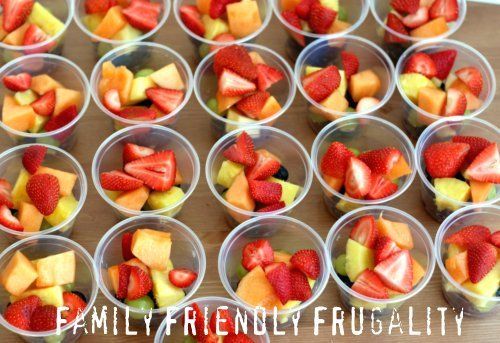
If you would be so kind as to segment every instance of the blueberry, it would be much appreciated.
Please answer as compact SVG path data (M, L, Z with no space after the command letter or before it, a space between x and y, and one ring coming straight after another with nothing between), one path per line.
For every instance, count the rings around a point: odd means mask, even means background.
M76 291L72 291L72 293L78 296L85 302L87 302L87 298L86 297L83 293Z
M500 297L500 288L498 288L496 293L496 297Z
M349 277L348 277L344 275L337 274L342 281L349 287L352 287L353 283L350 281Z
M286 181L288 180L289 174L286 168L282 166L281 166L279 170L273 176L273 177L281 180Z

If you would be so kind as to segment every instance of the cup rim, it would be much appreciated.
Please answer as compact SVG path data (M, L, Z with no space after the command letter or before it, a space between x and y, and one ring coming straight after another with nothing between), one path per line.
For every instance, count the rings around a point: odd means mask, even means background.
M269 126L262 126L254 125L252 126L237 129L230 132L221 137L212 147L207 156L205 167L205 175L208 186L215 197L222 205L227 207L232 211L242 214L242 215L256 218L266 216L270 214L277 215L290 211L304 199L309 191L312 184L313 175L310 158L308 153L301 143L294 137L285 131ZM260 212L243 210L227 202L216 190L211 178L212 173L211 169L212 161L216 155L216 151L221 144L228 139L236 137L243 131L249 131L253 129L272 131L290 140L298 149L306 160L305 165L306 172L304 184L299 195L290 205L278 210L270 212Z
M284 69L289 79L288 96L285 103L278 112L267 118L250 123L243 123L228 119L212 111L203 100L198 86L203 77L203 73L206 69L206 65L211 62L217 51L217 50L211 52L206 56L202 60L198 65L195 71L193 85L195 96L201 106L211 117L217 121L221 121L227 124L239 127L248 127L252 125L263 125L268 124L276 120L284 114L291 107L296 95L296 86L292 69L286 60L281 56L272 50L264 46L256 44L249 43L235 44L230 44L226 46L237 45L257 51L263 51L272 55L278 60Z
M399 75L402 75L402 71L408 57L419 49L427 46L432 48L432 43L441 44L448 44L452 46L456 46L471 53L482 62L491 79L491 89L488 95L479 108L466 115L458 116L459 117L472 118L481 114L489 107L495 96L496 90L496 80L494 71L484 55L474 48L460 41L449 39L431 39L420 41L405 50L398 60L395 70L395 80L398 91L403 100L410 108L427 117L436 120L444 118L451 118L430 113L420 108L412 101L408 97L402 88Z
M95 65L92 71L90 81L90 92L95 103L99 109L112 119L119 122L130 125L151 124L160 124L178 115L188 102L192 94L193 88L193 77L190 66L180 54L168 46L150 42L142 42L125 43L105 54ZM98 82L97 78L103 63L110 59L108 58L115 54L119 54L130 48L134 48L145 47L161 50L173 56L177 63L178 63L182 66L187 77L186 83L186 87L183 100L176 109L169 113L153 120L145 121L128 119L117 115L107 109L103 104L94 86Z
M98 293L98 285L96 279L97 273L92 256L88 252L85 248L78 243L68 238L62 236L48 235L42 236L33 236L20 240L6 248L4 251L0 253L0 261L9 253L16 250L21 246L27 243L34 241L41 242L45 241L49 242L54 241L60 241L61 243L68 244L77 250L87 262L92 278L92 291L85 309L82 313L83 318L91 311L92 307L96 300ZM44 337L56 334L57 329L46 331L32 331L20 329L12 325L5 320L3 315L0 315L0 324L10 331L20 335L31 337ZM61 332L64 332L72 328L77 322L76 320L61 327Z
M494 205L487 205L479 204L460 208L459 210L455 211L442 222L436 234L434 244L434 255L436 256L437 264L442 274L446 279L449 282L457 289L469 296L483 300L493 300L500 303L500 296L487 297L470 291L454 280L445 267L443 263L443 259L441 255L441 247L443 243L442 241L446 232L450 226L454 224L455 221L460 219L464 212L473 211L477 209L492 209L497 211L500 217L500 206Z
M374 211L389 212L395 213L401 215L413 224L414 228L422 234L427 243L429 252L428 251L427 257L429 260L425 276L410 292L398 297L386 299L377 299L366 296L354 291L341 280L337 274L334 267L330 265L330 272L338 287L339 287L350 295L367 302L379 304L391 304L403 302L418 294L422 290L423 290L431 279L435 268L435 258L432 238L421 222L414 217L403 211L393 207L380 205L376 206L368 206L356 209L347 213L334 223L330 229L326 241L326 246L329 258L330 256L331 258L335 236L337 231L341 230L347 219L350 219L359 213L374 210Z
M164 312L167 307L174 307L182 305L188 301L198 290L202 283L206 270L206 257L205 250L201 241L192 229L177 219L165 216L148 214L136 217L131 217L119 222L109 229L102 237L98 243L94 255L94 265L96 272L99 288L107 299L120 309L124 310L128 307L130 312L146 315L151 311L147 310L141 310L131 306L127 306L124 302L117 300L104 285L100 264L104 254L114 235L121 229L127 226L129 223L137 220L144 221L151 219L156 219L173 224L188 235L196 250L201 253L198 255L200 270L190 292L185 294L184 298L179 303L151 310L153 314L160 314Z
M361 205L376 205L389 202L395 199L408 190L412 183L417 173L415 166L416 162L414 153L415 149L412 143L406 134L398 127L392 123L376 116L364 115L353 115L340 118L330 123L320 131L314 140L311 150L311 162L314 173L323 188L340 199ZM328 135L332 128L336 127L337 125L346 121L357 120L372 120L393 130L396 135L409 150L409 164L413 167L411 172L405 181L405 183L393 194L385 198L373 200L355 199L339 192L332 188L324 179L316 161L318 160L318 153L320 145Z
M323 277L322 282L318 284L318 288L308 300L301 302L298 306L287 309L282 309L277 311L277 315L288 315L303 310L316 301L323 293L329 281L329 273L331 269L331 262L329 262L328 253L325 243L319 234L309 225L295 218L287 216L271 214L259 217L255 217L240 224L229 233L221 245L218 257L218 273L223 286L226 291L236 302L240 304L248 310L253 311L256 307L242 300L230 286L226 276L226 263L224 249L231 243L241 234L252 228L252 225L264 219L274 219L280 221L293 223L305 230L312 236L310 240L318 242L321 248L315 248L318 252L323 267L321 273Z
M78 177L80 185L80 196L78 200L78 205L68 218L59 224L48 229L34 232L15 231L0 224L0 230L11 236L38 237L38 238L56 233L62 228L72 222L80 212L85 202L88 190L86 175L81 165L76 158L63 149L51 145L36 143L17 145L6 150L0 154L0 164L2 163L4 158L20 150L23 150L31 146L41 146L45 147L49 150L53 150L61 154L70 161Z
M77 116L73 120L62 127L56 130L40 133L32 133L16 130L6 125L0 119L0 125L5 131L18 136L30 138L38 138L51 137L63 132L76 125L86 112L90 102L89 82L85 74L79 66L67 58L57 55L43 53L45 54L32 54L19 57L7 63L0 68L0 75L4 73L8 68L26 60L37 58L48 59L52 59L60 63L65 63L75 70L83 84L85 95L82 106Z
M75 22L80 29L82 31L93 40L99 42L107 43L113 45L119 45L131 43L137 43L141 41L149 38L158 32L163 26L166 22L168 18L171 8L170 1L166 0L160 0L163 7L163 14L155 28L136 38L131 40L115 40L101 37L89 31L85 24L81 20L79 10L75 10L73 16ZM84 0L76 0L78 5Z
M346 117L358 114L366 114L375 113L385 106L392 96L396 87L395 82L395 69L393 63L385 51L384 51L377 45L365 38L351 35L346 35L340 37L326 38L318 39L302 50L297 59L295 64L294 73L295 82L300 92L305 99L314 106L330 114ZM301 69L305 59L309 52L318 46L327 44L331 41L348 41L349 40L363 44L368 50L372 50L381 57L389 69L388 72L390 78L388 87L383 97L376 106L371 107L364 111L351 113L349 112L343 112L330 109L324 106L310 97L302 86L302 80Z

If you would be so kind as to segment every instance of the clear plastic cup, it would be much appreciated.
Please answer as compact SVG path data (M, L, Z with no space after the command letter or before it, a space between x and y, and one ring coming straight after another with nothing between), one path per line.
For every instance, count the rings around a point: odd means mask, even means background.
M102 111L113 120L115 131L125 127L145 123L171 126L175 124L182 110L188 102L191 96L193 87L193 78L190 67L183 57L177 52L166 46L155 43L145 42L137 42L124 45L117 48L104 55L95 66L92 73L90 81L92 96L95 102ZM150 121L141 121L124 118L108 110L101 101L101 97L98 91L98 85L101 78L102 70L102 65L109 60L116 66L125 66L134 73L145 68L156 70L160 69L174 62L185 85L184 98L180 105L174 110L168 114Z
M493 315L498 315L500 308L500 296L487 297L473 292L454 280L447 270L444 263L447 258L448 246L444 241L449 236L466 226L473 225L483 225L490 228L494 232L500 230L498 224L500 221L500 207L492 205L474 205L462 208L451 215L443 221L436 235L434 248L438 266L441 271L442 287L443 295L446 300L453 308L458 310L462 309L465 315L476 317L481 317Z
M382 215L386 220L406 223L410 227L413 238L414 247L410 252L411 257L417 261L425 270L425 274L419 282L409 293L391 297L388 299L377 299L365 296L355 291L346 283L348 278L338 274L333 266L330 267L330 272L339 289L341 303L347 309L363 307L365 310L372 311L375 316L383 316L392 315L393 309L397 309L407 301L415 296L426 287L432 276L435 265L435 258L433 248L433 241L427 230L418 220L406 213L398 209L385 206L369 206L354 210L343 216L334 224L330 230L326 240L326 245L328 252L329 261L333 262L337 257L345 253L347 240L349 239L350 233L357 220L366 215L371 215L377 218Z
M304 199L311 186L313 175L308 153L297 139L284 131L271 127L254 127L247 129L239 129L227 134L215 143L208 155L205 167L205 174L207 181L209 187L215 197L221 204L228 223L232 228L249 219L264 216L270 213L287 215L291 213L292 209ZM261 149L267 149L281 160L283 166L289 170L289 177L288 181L301 187L294 201L289 205L279 210L272 212L254 212L241 209L227 202L223 196L224 190L222 186L217 184L216 181L220 166L225 159L223 152L233 144L239 135L243 131L247 132L253 140L256 150Z
M44 52L58 55L62 55L64 44L65 35L74 15L74 4L73 0L37 0L38 3L48 10L64 24L61 30L57 34L42 42L30 45L17 46L6 44L0 41L0 64L6 63L22 56Z
M125 262L122 256L122 235L127 232L132 234L135 230L144 228L171 233L172 245L170 259L176 268L187 268L197 273L197 278L193 284L184 290L186 294L182 300L169 306L178 307L187 302L196 292L202 283L206 268L206 260L204 248L200 240L190 228L176 219L155 215L144 215L139 217L130 218L120 222L106 232L99 242L94 255L94 260L99 288L107 300L123 314L129 309L131 324L144 324L144 316L149 314L149 310L143 310L128 306L115 297L112 284L107 271L109 267ZM158 326L166 313L167 307L152 309L152 325Z
M148 214L156 214L171 217L175 217L181 210L185 202L192 194L198 182L200 174L200 162L196 151L189 141L184 137L172 129L156 125L143 124L126 128L116 132L103 141L95 153L92 164L92 179L95 187L100 195L113 209L118 218L124 219L130 217ZM175 154L177 167L183 179L181 187L184 192L183 198L167 207L155 210L146 210L138 211L129 209L117 204L100 185L100 173L115 170L121 170L123 166L122 154L123 146L127 143L131 143L143 146L151 147L157 151L167 150L173 150Z
M293 72L289 65L280 55L268 48L263 46L252 44L242 44L249 52L254 51L258 53L268 65L280 71L284 74L284 78L273 86L269 91L271 95L275 97L278 102L282 107L280 111L265 119L256 121L252 120L240 122L228 119L213 111L206 103L211 99L215 99L218 86L217 77L213 69L214 59L216 52L213 52L203 59L198 66L195 72L194 79L194 92L197 99L201 106L211 117L211 130L214 137L218 139L227 133L240 128L248 127L252 125L272 126L291 106L295 97L296 88L293 76Z
M363 206L378 205L392 203L411 186L416 174L416 165L413 145L406 135L395 125L383 119L374 116L360 115L354 115L338 119L326 126L317 136L313 143L311 155L313 170L322 187L325 206L334 217L338 218L350 211ZM321 160L332 142L341 142L349 148L354 148L361 152L387 147L394 147L400 151L413 172L400 178L398 191L388 197L375 200L354 199L333 189L325 180L320 170Z
M470 201L466 202L458 201L436 190L427 174L423 154L430 145L438 142L451 141L452 137L457 135L474 136L479 136L496 143L500 145L500 129L488 122L478 118L449 117L437 121L428 126L422 134L416 144L415 151L415 158L417 171L420 178L421 188L421 199L428 214L437 221L441 222L456 210L474 204ZM495 203L500 200L500 185L496 183L496 197L482 203L486 205Z
M184 335L184 328L181 322L181 318L184 316L186 308L194 304L198 305L203 313L205 308L206 308L209 315L220 308L222 310L225 306L233 317L238 313L244 316L246 313L248 326L247 336L255 343L269 343L270 339L267 331L262 335L254 335L254 323L256 323L257 328L260 330L263 324L259 317L254 316L253 312L248 310L237 302L226 298L211 296L209 297L203 297L194 299L186 303L171 315L171 319L176 321L176 323L172 325L170 335L166 335L167 327L167 320L165 319L161 324L156 333L154 340L155 343L170 342L182 342L187 341Z
M443 50L452 49L457 51L457 55L454 66L450 75L453 75L454 71L464 67L472 66L479 69L483 77L483 88L481 94L477 97L483 102L480 107L463 116L470 117L474 117L484 112L492 102L496 92L496 83L495 74L491 66L484 56L478 51L468 45L458 41L445 39L446 40L419 42L404 52L396 66L396 82L397 88L404 102L403 111L399 108L397 113L403 113L403 125L406 131L411 138L418 139L424 129L430 124L444 117L432 114L422 109L409 99L403 90L399 77L403 72L407 59L416 52L432 53Z
M42 143L60 147L67 150L71 149L74 145L77 139L76 130L78 123L87 110L90 100L89 83L86 76L79 66L67 59L56 55L46 54L34 54L21 57L6 64L0 69L0 80L9 75L14 75L25 72L33 75L48 74L53 78L63 84L64 87L72 89L81 92L83 101L77 117L72 121L66 125L56 130L48 132L33 133L16 130L6 125L0 120L0 126L7 134L15 144L38 143ZM2 83L0 86L0 99L4 99L5 95L14 93L6 88Z
M375 97L381 101L378 104L362 112L357 112L357 114L375 114L380 111L383 107L391 98L395 88L394 71L394 66L385 52L373 43L366 39L355 36L344 36L337 38L319 39L309 45L302 51L297 60L295 66L295 81L299 90L305 99L305 109L310 127L316 133L333 120L349 115L354 114L349 112L341 112L330 109L315 101L307 94L302 85L302 78L305 74L306 66L325 67L331 65L336 65L339 69L343 69L341 61L341 52L346 51L353 53L358 57L360 65L360 71L371 69L379 78L381 82L381 86Z
M467 7L466 0L457 0L459 8L459 15L456 21L447 23L448 27L448 31L438 36L430 38L420 38L402 34L390 28L386 24L387 15L391 12L390 0L374 0L370 2L370 10L378 25L376 29L377 34L380 40L380 44L395 63L404 51L413 44L421 41L430 40L438 40L446 38L455 33L461 26L465 20ZM384 38L386 33L404 41L400 43L395 43L387 42Z
M33 260L44 257L69 251L75 251L76 269L74 287L74 291L78 291L84 295L86 299L87 305L85 309L82 313L82 317L88 317L98 295L97 272L94 266L91 255L79 244L67 238L59 236L38 236L24 239L12 245L3 251L0 255L0 270L5 269L12 256L18 251L22 252L28 259ZM77 341L83 332L83 329L78 329L73 335L73 327L77 321L70 322L66 325L61 327L61 332L58 336L56 329L48 331L35 332L20 329L8 323L3 316L3 311L0 317L0 324L8 331L18 335L22 339L27 342L55 342L68 343ZM4 310L10 302L10 298L8 292L2 287L0 287L0 307Z
M35 144L47 147L46 155L42 165L48 167L76 174L77 180L73 189L73 195L79 204L69 217L58 225L36 232L22 232L10 229L0 224L0 231L11 243L27 237L45 235L58 235L68 237L72 234L74 224L77 216L83 207L87 194L87 181L85 173L79 162L71 155L67 152L59 148L52 146L40 144ZM22 159L25 150L34 144L27 144L14 147L7 150L0 154L0 178L8 180L14 188L14 186L20 172L23 168Z
M166 22L170 12L171 5L169 0L153 0L157 3L161 3L162 7L159 18L158 25L152 30L132 40L116 40L104 38L95 34L88 29L83 20L86 14L85 9L85 4L86 0L75 0L75 11L74 20L80 30L84 32L88 36L91 41L95 51L96 60L102 57L110 51L125 44L153 41L156 35Z
M222 244L218 258L218 269L222 284L231 297L250 311L256 310L260 317L264 315L261 308L257 308L240 298L236 293L237 287L240 280L238 270L241 265L242 251L245 245L258 239L265 239L269 241L274 250L282 250L292 253L304 249L312 249L317 252L320 262L320 275L315 281L312 291L312 296L306 301L302 302L295 307L281 309L277 311L278 319L277 326L283 328L291 325L291 317L298 312L306 309L318 299L325 289L329 279L330 263L324 242L315 229L294 218L276 215L266 215L268 216L254 218L240 225L230 232ZM266 323L273 323L273 310L266 310Z
M319 39L330 39L339 38L352 33L364 22L369 12L369 0L360 0L350 1L346 0L340 1L340 6L347 15L347 20L341 20L350 24L351 25L340 31L328 34L317 34L312 32L299 29L290 24L282 15L282 12L286 10L294 10L287 6L287 3L294 3L296 6L300 1L272 0L273 10L276 16L284 27L289 36L286 42L286 52L290 59L294 61L297 59L302 50L310 44ZM296 38L300 36L300 40ZM340 11L337 14L338 17Z

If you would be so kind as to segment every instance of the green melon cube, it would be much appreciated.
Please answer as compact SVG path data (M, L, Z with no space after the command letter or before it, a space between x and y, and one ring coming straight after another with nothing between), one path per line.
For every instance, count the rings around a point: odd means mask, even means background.
M133 40L143 35L143 32L135 28L128 24L125 27L115 34L112 38L114 40L121 40L126 41Z
M134 78L146 77L149 76L155 72L155 70L150 68L140 69L136 74L135 72Z
M364 270L369 269L373 269L375 265L374 260L374 251L355 241L348 238L346 246L346 254L345 270L347 275L353 283L357 278Z
M29 105L35 101L36 101L38 97L36 93L30 89L27 90L23 92L16 92L14 96L15 99L18 104L22 106Z
M205 29L205 33L204 38L209 39L207 40L212 40L219 35L224 33L228 33L229 32L229 28L225 21L221 19L213 19L209 16L207 15L203 15L202 17L202 21L204 25Z
M285 202L286 206L288 206L293 203L293 202L297 196L301 189L301 187L295 184L285 181L271 177L267 181L278 183L282 185L282 195L280 200L284 202Z
M181 188L175 186L167 191L155 191L151 192L147 200L147 202L151 209L154 210L162 209L173 205L179 202L183 198L185 194Z
M217 184L221 185L226 188L230 188L233 182L237 175L239 175L244 168L244 166L240 164L227 160L222 163L217 176L217 181L216 179Z
M36 115L35 118L35 122L33 126L29 129L29 132L33 133L37 133L41 132L44 128L45 125L51 117L47 116Z

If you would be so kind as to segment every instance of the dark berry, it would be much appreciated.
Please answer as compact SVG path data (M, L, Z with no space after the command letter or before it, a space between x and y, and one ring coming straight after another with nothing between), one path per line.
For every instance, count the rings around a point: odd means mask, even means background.
M286 181L288 180L289 174L286 168L282 166L280 166L280 168L273 176L273 177L281 180Z

